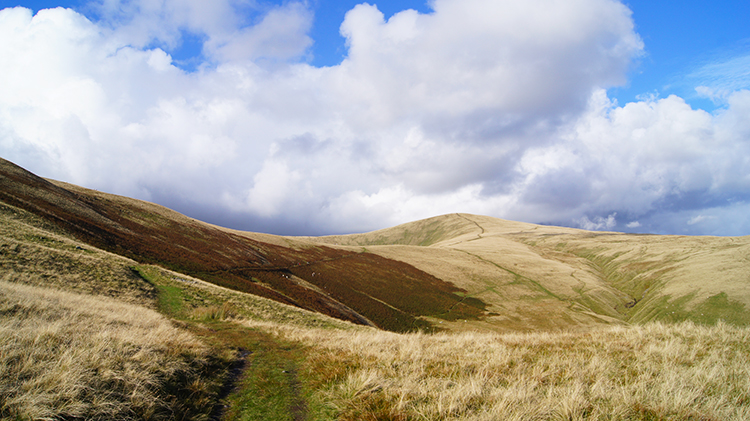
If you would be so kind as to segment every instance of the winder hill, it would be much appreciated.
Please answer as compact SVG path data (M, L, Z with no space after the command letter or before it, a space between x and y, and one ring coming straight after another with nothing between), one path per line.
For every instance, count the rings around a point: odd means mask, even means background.
M458 329L463 326L498 330L559 329L607 324L690 320L712 324L720 319L745 326L750 320L745 309L750 302L750 237L713 237L638 235L609 232L597 232L508 221L478 215L454 214L441 216L364 234L310 238L315 243L366 248L368 252L403 261L467 291L469 296L487 303L487 314L480 320L442 322L441 326Z
M143 264L153 264L214 284L355 323L396 331L440 328L453 330L476 329L499 331L577 329L606 324L642 323L655 320L671 321L690 320L714 324L719 319L745 326L750 320L744 308L750 303L750 261L750 237L723 238L638 235L594 232L513 222L482 216L462 214L446 215L365 234L322 237L284 237L235 231L197 221L157 205L38 177L7 161L0 161L0 201L9 209L25 210L43 219L51 227L82 242Z

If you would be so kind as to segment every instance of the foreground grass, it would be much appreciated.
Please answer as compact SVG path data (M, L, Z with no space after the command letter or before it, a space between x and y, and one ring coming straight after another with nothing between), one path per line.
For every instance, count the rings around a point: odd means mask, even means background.
M225 420L709 420L750 420L750 330L720 323L716 326L655 324L594 330L584 333L484 334L397 334L326 320L289 309L284 313L273 309L278 304L207 285L172 279L170 273L153 267L138 268L161 292L160 308L180 320L181 330L155 311L110 299L0 281L0 419L207 419L217 415L212 409L219 399L217 370L223 370L236 351L244 363L233 392L223 399ZM215 364L220 349L230 351L219 364Z
M397 334L379 331L340 332L294 328L277 324L245 322L251 326L310 347L304 369L317 379L316 398L326 403L337 420L745 420L750 419L750 330L721 324L709 327L686 323L675 325L651 324L646 326L610 328L587 333L487 334L472 333L424 335L420 334Z
M220 384L217 376L226 365L227 356L218 355L187 332L176 328L163 316L152 310L112 299L0 281L0 419L207 419L211 413Z

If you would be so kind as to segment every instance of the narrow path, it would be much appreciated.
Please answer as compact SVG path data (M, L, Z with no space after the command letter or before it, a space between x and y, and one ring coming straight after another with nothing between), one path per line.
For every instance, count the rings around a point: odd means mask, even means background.
M456 215L461 218L475 225L479 228L481 232L477 235L477 239L481 239L486 232L486 231L480 224L473 220L461 214L456 213Z
M227 377L218 394L216 404L209 419L212 421L221 421L228 407L225 403L226 398L236 389L239 380L247 364L247 358L252 352L241 347L238 351L238 359L229 367L229 371Z
M310 416L305 391L305 378L300 378L299 368L304 362L305 356L303 347L296 343L288 342L269 333L243 326L239 322L219 321L190 325L190 331L210 344L239 350L236 359L229 368L229 373L220 391L219 398L208 420L215 421L265 420L272 421L306 421Z
M299 380L296 367L287 371L290 389L290 406L289 410L292 417L293 421L305 421L307 418L307 404L302 394L302 386Z

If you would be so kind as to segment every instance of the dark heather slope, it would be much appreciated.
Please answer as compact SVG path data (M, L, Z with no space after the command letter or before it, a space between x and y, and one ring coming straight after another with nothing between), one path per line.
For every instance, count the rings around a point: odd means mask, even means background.
M312 244L294 247L284 247L259 241L194 220L160 206L132 199L52 182L39 177L0 157L0 202L26 210L42 217L64 231L93 246L134 259L139 262L159 265L226 287L264 297L360 324L371 324L394 331L407 331L432 327L419 316L434 316L448 319L481 317L485 312L485 303L475 299L465 299L459 295L465 291L407 264L368 253L361 253Z

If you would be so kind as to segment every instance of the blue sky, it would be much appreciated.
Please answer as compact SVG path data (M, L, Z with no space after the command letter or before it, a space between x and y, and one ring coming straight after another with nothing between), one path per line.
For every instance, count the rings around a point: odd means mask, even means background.
M699 96L692 89L699 72L702 67L720 61L729 61L733 56L750 54L750 27L746 24L750 14L750 2L735 0L687 0L679 2L639 0L632 0L623 2L632 10L637 32L645 42L644 56L635 61L627 85L610 89L611 95L623 104L634 101L644 95L655 94L665 96L672 94L680 95L695 107L714 111L718 105L710 100ZM315 15L310 34L313 40L309 62L316 66L329 66L339 64L347 52L344 39L338 30L347 11L362 2L354 0L312 0L310 7ZM169 53L184 69L193 70L202 47L200 38L185 32L183 42ZM74 8L93 19L97 17L85 0L70 1L41 0L35 1L6 2L7 6L18 5L37 11L41 9L59 7ZM372 1L387 18L403 10L413 9L423 13L432 12L427 2L422 0ZM750 88L750 75L745 73L741 84ZM266 1L266 6L283 3Z
M715 109L714 104L696 97L691 90L691 83L684 80L704 66L714 62L727 60L737 55L746 55L750 53L750 29L746 23L750 13L750 3L736 0L699 1L690 0L679 2L649 1L626 1L633 12L636 29L643 39L645 46L645 55L631 76L628 86L613 91L619 101L624 103L636 100L639 95L657 92L662 95L675 94L683 96L694 106ZM750 82L750 77L746 73L744 82L746 88Z
M287 234L317 234L364 231L448 212L473 212L511 219L595 229L670 234L750 235L750 104L750 2L728 0L679 2L592 0L531 0L524 2L489 0L382 1L369 5L354 1L170 0L21 1L0 4L0 85L0 155L41 175L156 202L208 221L247 230ZM43 10L60 6L71 10Z

